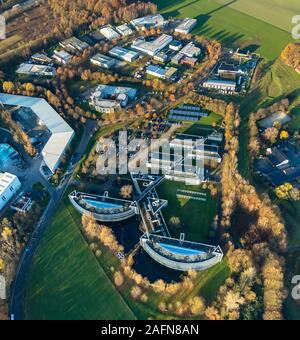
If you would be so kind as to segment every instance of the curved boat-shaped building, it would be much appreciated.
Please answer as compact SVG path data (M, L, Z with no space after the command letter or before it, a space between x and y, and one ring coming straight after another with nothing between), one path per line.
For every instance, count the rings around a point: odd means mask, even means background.
M212 267L222 261L223 257L223 253L220 247L218 247L171 238L153 235L144 234L140 241L143 248L148 254L149 256L162 265L174 270L183 271L187 271L191 269L199 271L200 270L204 270Z
M83 214L92 214L96 221L105 222L118 222L123 221L129 219L139 213L138 209L135 203L131 201L119 199L111 198L106 195L102 196L87 194L74 191L69 196L70 201L76 210Z

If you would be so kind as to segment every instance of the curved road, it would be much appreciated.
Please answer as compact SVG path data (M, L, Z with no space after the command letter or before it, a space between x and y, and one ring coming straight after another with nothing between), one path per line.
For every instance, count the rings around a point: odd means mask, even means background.
M11 286L11 289L9 305L9 311L11 319L18 320L24 319L24 299L27 275L29 271L32 260L37 249L51 219L57 210L66 191L71 181L75 166L73 166L67 173L66 177L62 185L56 188L50 189L51 198L50 202L43 214L40 221L37 226L30 241L29 241L20 258L14 281ZM76 151L81 159L84 154L90 140L97 126L95 121L88 121L86 125L85 130L80 143Z

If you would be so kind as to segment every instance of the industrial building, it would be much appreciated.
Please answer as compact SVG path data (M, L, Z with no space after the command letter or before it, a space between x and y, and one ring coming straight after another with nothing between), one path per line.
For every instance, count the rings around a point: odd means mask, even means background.
M203 87L205 88L219 90L229 92L236 92L237 86L236 82L223 80L216 80L210 79L205 82L204 81Z
M161 14L153 14L155 15L151 15L144 17L135 19L131 21L131 25L132 25L138 30L145 30L145 29L161 27L165 26L167 22Z
M184 55L180 53L179 53L175 55L171 60L172 63L178 65L179 65L181 61L184 57Z
M74 131L63 119L45 100L40 98L23 96L6 94L0 93L0 101L3 105L28 108L36 115L40 122L40 124L45 126L51 134L51 135L44 147L42 151L43 158L46 165L53 174L59 167L62 158L74 137L75 133Z
M190 33L197 24L197 20L195 19L185 18L175 30L175 32L182 34L186 34Z
M68 64L71 60L72 59L72 55L67 52L63 50L59 51L55 50L53 55L53 59L57 61L59 63L63 65L64 65Z
M91 95L89 101L90 105L94 107L98 112L105 113L112 113L118 110L127 106L129 102L137 99L137 90L132 88L125 87L121 87L105 85L99 85Z
M191 57L196 57L200 56L201 52L201 49L198 47L192 42L191 42L185 46L180 52L182 54L188 57L193 58Z
M71 37L71 38L65 40L59 43L60 46L65 49L74 52L82 52L90 46L85 42L84 42L79 39L75 37Z
M116 27L116 31L124 37L132 35L134 33L132 29L130 28L128 24L124 24Z
M160 52L156 55L154 56L154 60L155 60L162 63L167 63L170 59L170 55L167 53L162 51Z
M29 75L36 76L42 76L51 77L55 76L56 72L56 70L54 67L43 65L39 65L27 63L22 63L19 67L16 72L19 74Z
M124 61L128 62L132 62L138 59L139 58L139 54L138 52L127 49L120 47L116 46L112 48L109 53L112 57L115 57Z
M161 79L170 80L174 80L174 78L176 75L178 70L176 68L170 67L171 68L167 67L166 68L156 65L149 65L146 70L146 72L147 74Z
M177 40L173 40L169 45L169 49L173 50L178 52L179 51L181 50L183 46L181 42Z
M181 60L181 64L186 65L193 67L195 67L198 61L198 59L197 58L185 57Z
M15 175L6 172L4 173L0 173L0 212L7 204L19 190L21 188L21 184L19 180Z
M109 24L108 26L106 26L101 29L100 28L100 33L107 39L111 41L117 39L121 37L119 33L114 30Z
M237 75L241 75L245 73L241 70L241 69L239 65L232 63L222 62L218 69L218 75L222 76L225 75L232 75L236 76Z
M133 49L153 57L161 51L171 43L173 39L173 37L169 35L164 34L152 41L147 41L144 39L140 39L135 41L132 45Z
M90 59L91 63L95 65L106 69L110 69L114 67L118 62L117 60L108 56L99 53L95 55Z
M49 64L49 66L52 62L52 59L45 54L43 53L37 53L33 55L32 54L31 59L32 61L37 63L44 64Z

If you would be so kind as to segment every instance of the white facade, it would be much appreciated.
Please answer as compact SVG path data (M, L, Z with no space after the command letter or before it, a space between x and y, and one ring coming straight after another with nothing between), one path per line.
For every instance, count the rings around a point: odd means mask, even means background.
M99 53L95 55L90 59L91 63L95 65L106 69L110 69L114 67L118 61L115 59Z
M129 50L121 47L116 46L111 49L109 53L112 57L114 57L118 58L127 62L132 62L139 58L139 53L134 51Z
M180 53L185 55L186 56L191 58L193 57L197 57L201 54L201 50L198 46L197 48L193 42L191 42L183 48L180 52Z
M0 211L2 210L18 191L20 189L21 185L20 181L19 180L15 175L7 173L0 173Z
M235 92L237 87L235 82L218 80L207 80L203 85L203 87L211 89L221 90L226 91L230 91Z
M175 32L183 34L187 34L191 32L194 27L196 26L197 22L197 20L195 19L191 19L188 18L184 19L182 23L175 29Z

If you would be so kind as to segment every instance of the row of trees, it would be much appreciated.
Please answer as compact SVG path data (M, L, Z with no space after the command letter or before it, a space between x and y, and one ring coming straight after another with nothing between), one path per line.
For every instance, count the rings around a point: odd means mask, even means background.
M56 33L61 35L72 34L74 29L85 25L89 25L94 29L102 25L109 24L118 24L123 22L127 22L139 16L155 13L158 9L154 4L141 2L139 1L134 4L130 4L125 0L90 0L83 2L79 0L65 1L61 1L49 0L50 8L52 9L54 16L57 21Z
M233 104L229 104L226 111L225 118L226 153L224 157L222 169L222 213L223 239L228 250L228 255L232 276L220 290L217 301L213 304L210 317L217 317L233 319L242 318L259 318L260 312L264 319L282 319L282 305L284 297L283 284L284 262L282 258L277 255L285 251L287 246L285 226L278 207L274 206L267 195L259 196L254 188L239 174L237 154L239 146L238 139L239 114L238 109ZM234 240L236 236L236 231L231 235L232 218L235 211L242 208L248 215L247 220L251 221L255 217L255 222L246 228L238 241ZM270 262L273 266L276 262L276 270L270 273ZM263 288L263 294L256 295L259 287ZM244 249L239 249L241 244ZM245 229L243 225L238 227Z

